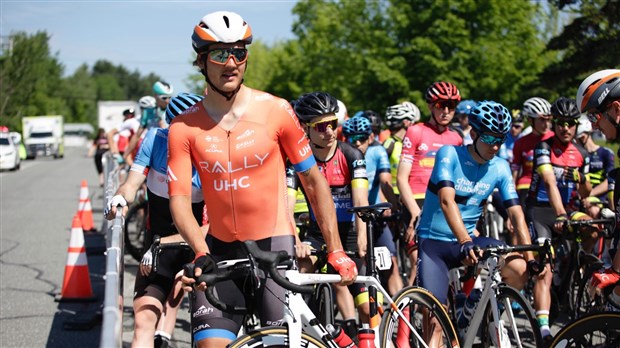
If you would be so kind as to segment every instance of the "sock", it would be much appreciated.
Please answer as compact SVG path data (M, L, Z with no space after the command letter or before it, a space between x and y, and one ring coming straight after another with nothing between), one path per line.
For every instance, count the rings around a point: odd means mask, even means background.
M168 348L171 336L171 335L163 331L156 331L154 338L154 347L157 348Z
M549 311L545 310L541 310L536 312L537 321L538 321L540 328L541 334L544 338L546 336L551 335L551 333L549 323Z

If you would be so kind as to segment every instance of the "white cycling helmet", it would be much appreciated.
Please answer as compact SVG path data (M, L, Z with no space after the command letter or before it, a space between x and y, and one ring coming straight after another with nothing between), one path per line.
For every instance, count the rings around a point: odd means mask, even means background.
M206 14L195 27L192 37L192 46L197 53L205 51L209 45L216 43L229 43L242 42L249 45L252 41L252 32L250 26L245 22L241 16L233 12L225 11L220 11Z
M153 92L158 95L160 95L171 96L173 92L173 86L166 82L162 81L158 81L153 84Z
M581 115L579 119L579 124L577 128L576 136L579 137L581 134L586 133L591 133L592 131L592 125L591 123L585 115Z
M395 104L397 105L389 106L386 110L386 123L388 127L399 127L404 120L408 120L414 122L420 118L419 108L418 110L415 106L417 113L410 108L412 107L401 104Z
M141 109L151 109L156 107L156 99L152 96L144 96L139 99L138 103Z
M525 116L532 118L537 118L541 116L546 116L551 114L551 104L546 100L542 98L538 97L528 98L524 103L521 113Z
M335 114L338 119L338 124L339 126L343 125L346 120L348 117L347 110L345 105L341 100L337 100L338 110Z
M413 103L409 101L405 101L401 103L402 105L413 113L413 122L417 122L420 120L421 116L421 114L419 108Z

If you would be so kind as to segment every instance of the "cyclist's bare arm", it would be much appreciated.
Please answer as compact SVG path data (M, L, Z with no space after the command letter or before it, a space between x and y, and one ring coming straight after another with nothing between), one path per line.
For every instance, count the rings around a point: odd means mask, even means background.
M519 179L520 170L512 170L512 174L513 182L516 183L517 183L518 177Z
M119 152L118 146L116 142L114 141L114 137L118 132L119 131L115 128L110 131L106 133L106 136L108 141L109 147L109 151L113 154L118 154Z
M203 253L209 253L209 249L206 243L201 229L192 212L191 205L191 196L181 195L170 196L170 207L173 219L179 233L182 237L190 246L196 254Z
M337 223L335 207L329 186L325 178L321 175L317 166L314 166L306 171L297 174L303 186L308 200L313 209L320 229L327 245L328 252L343 248L340 240Z
M460 245L461 244L472 240L463 222L461 213L455 200L456 190L451 187L442 187L438 192L438 196L441 208L448 224ZM477 261L477 257L475 251L471 249L469 256L463 261L468 265L472 265Z
M392 210L395 211L398 209L399 203L392 186L392 177L390 172L384 172L379 175L380 187L380 192L384 199L388 202L392 204Z
M583 184L578 184L578 192L581 197L587 197L591 194L592 190L592 185L591 183L587 178L586 180ZM587 175L586 174L586 179L587 177ZM583 175L585 174L580 174Z
M124 158L129 161L131 161L130 157L133 151L136 147L138 143L144 132L148 131L147 130L141 126L140 126L137 132L134 133L131 138L124 153Z
M355 220L355 226L357 233L357 241L359 252L360 257L364 258L366 253L367 247L366 222L365 224L360 217L356 215ZM352 187L352 193L353 203L354 207L361 207L369 205L368 200L368 184L360 187ZM354 179L354 181L361 180L366 180L364 179Z
M117 189L115 195L121 195L125 199L128 204L131 204L134 200L137 192L146 179L145 175L139 172L135 171L129 171L126 181ZM106 218L110 220L115 218L116 212L116 208L114 205L106 216ZM124 216L127 210L127 205L123 209L123 214Z
M593 187L589 195L592 196L600 196L608 193L608 187L609 187L608 183L608 179L605 179L605 180L595 187ZM587 196L583 196L581 197L585 197Z
M411 220L408 227L407 232L406 238L408 243L413 237L413 223L418 215L420 214L420 208L417 204L413 196L413 193L409 184L409 176L412 168L412 164L408 162L402 160L401 156L397 173L397 184L400 191L400 195L401 199L405 206L411 214Z
M531 244L531 240L529 231L527 225L525 221L523 210L520 205L513 205L507 209L508 216L514 227L518 243L521 245L527 245ZM534 259L533 252L529 251L524 253L526 262L527 261Z

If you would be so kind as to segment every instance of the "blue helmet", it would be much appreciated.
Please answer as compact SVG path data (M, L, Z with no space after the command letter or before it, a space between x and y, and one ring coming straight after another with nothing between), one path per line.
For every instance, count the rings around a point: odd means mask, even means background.
M204 97L199 95L187 93L181 93L170 100L165 112L166 114L166 121L169 125L174 118L188 109L192 106L201 101Z
M358 135L356 134L371 135L372 131L370 120L364 117L354 117L345 121L343 125L343 133L345 136Z
M472 100L463 100L457 105L455 110L455 114L460 114L469 115L471 111L476 105L476 101Z
M512 117L508 109L499 103L492 101L482 101L476 104L476 105L468 115L469 123L477 133L489 132L499 134L506 134L510 131L512 122Z

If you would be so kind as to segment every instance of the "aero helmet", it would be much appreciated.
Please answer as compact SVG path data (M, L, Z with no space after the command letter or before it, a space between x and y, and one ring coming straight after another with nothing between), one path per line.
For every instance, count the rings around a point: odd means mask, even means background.
M545 116L550 115L551 111L550 112L551 107L550 103L546 100L542 98L538 97L534 97L526 100L523 105L522 112L523 115L534 119L539 117L541 115Z
M355 117L349 119L344 123L343 128L343 133L346 137L359 134L368 135L372 134L371 122L367 118L363 117Z
M591 123L585 115L581 115L579 119L579 124L577 128L576 135L578 137L583 134L586 133L591 133L592 131L592 125Z
M620 70L614 69L607 69L592 74L588 77L580 84L576 97L576 102L580 112L585 112L594 109L601 111L600 109L605 106L611 101L620 99Z
M386 124L390 127L400 126L403 121L408 120L413 122L417 119L419 120L420 116L419 109L414 105L417 111L417 114L408 107L402 104L395 104L397 105L389 106L386 110Z
M468 100L464 100L457 104L455 111L456 114L460 114L465 115L467 116L476 105L476 101L470 99Z
M169 125L174 118L188 109L192 106L201 101L204 97L199 95L187 93L181 93L175 97L171 99L166 109L166 121Z
M162 81L158 81L153 84L153 92L158 95L164 95L171 96L173 92L173 87L169 83Z
M442 82L434 82L427 90L425 96L425 101L430 104L442 100L453 100L460 101L461 99L460 93L457 87L453 83L440 81Z
M480 101L468 116L469 122L473 129L478 133L489 132L499 134L506 134L510 131L512 122L512 117L508 109L501 104L494 101Z
M314 117L330 114L336 114L339 110L337 99L331 95L325 92L313 92L302 95L294 104L294 109L297 116L302 123L310 122Z
M574 99L564 97L560 97L552 104L551 109L551 115L555 118L561 118L578 119L581 115L580 111L578 110L577 105Z
M143 97L139 99L138 103L141 109L151 109L156 107L156 100L154 97L150 96L143 96Z
M195 27L192 36L192 45L197 54L207 50L208 46L215 43L229 43L242 42L249 45L252 41L252 31L249 25L245 22L241 16L233 12L222 11L206 14Z

